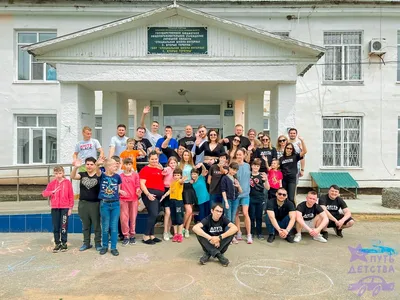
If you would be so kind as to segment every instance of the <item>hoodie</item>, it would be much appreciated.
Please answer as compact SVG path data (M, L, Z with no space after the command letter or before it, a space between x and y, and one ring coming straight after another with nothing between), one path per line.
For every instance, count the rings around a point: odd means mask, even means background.
M49 183L46 188L42 193L43 197L50 197L50 202L51 208L65 208L72 209L74 205L74 196L71 181L65 179L60 182L56 179L55 179ZM53 191L57 189L57 190L53 195Z

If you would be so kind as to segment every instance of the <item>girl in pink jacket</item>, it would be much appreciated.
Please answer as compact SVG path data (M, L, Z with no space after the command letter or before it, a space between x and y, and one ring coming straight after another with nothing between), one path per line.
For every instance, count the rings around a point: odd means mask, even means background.
M45 197L50 197L50 202L54 237L55 247L52 251L55 253L60 251L64 252L68 250L67 245L68 218L71 214L74 203L74 196L71 182L65 178L64 169L62 166L56 166L53 171L55 179L48 184L46 188L41 194Z

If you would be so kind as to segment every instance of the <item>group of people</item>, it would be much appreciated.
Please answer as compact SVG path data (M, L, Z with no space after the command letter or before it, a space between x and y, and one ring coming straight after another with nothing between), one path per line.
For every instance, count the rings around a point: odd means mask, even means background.
M205 253L200 260L203 265L212 257L216 257L224 267L230 263L223 255L230 244L236 244L243 239L239 216L239 209L243 214L247 244L253 244L253 238L263 239L262 226L264 213L268 235L267 242L272 243L277 235L291 243L301 241L301 231L307 231L315 241L326 242L328 238L327 227L333 227L337 235L342 237L342 229L353 226L354 222L345 202L339 196L339 187L333 184L327 195L321 196L317 205L317 193L309 191L305 202L295 205L295 197L298 180L304 173L307 148L303 139L299 137L295 128L289 129L288 136L280 135L274 148L268 134L250 129L247 136L243 136L243 125L235 125L235 134L222 139L216 129L208 129L203 125L198 126L195 136L190 125L185 128L186 136L178 140L174 139L172 126L166 126L162 137L159 133L159 123L153 120L149 130L145 125L145 119L151 110L145 106L135 138L127 138L125 124L118 125L116 136L112 137L107 159L99 142L91 137L92 131L88 126L82 129L83 140L77 143L73 157L73 169L70 175L71 179L79 181L80 188L78 213L81 219L84 239L80 250L84 251L92 247L90 233L93 225L95 247L102 255L108 252L111 239L110 253L116 256L120 254L117 249L118 230L122 239L122 245L136 244L135 228L139 199L143 202L148 214L146 228L141 242L150 245L169 240L179 243L190 236L190 229L193 219L196 224L192 229ZM55 245L54 252L67 250L67 224L74 202L74 195L71 182L65 178L63 167L55 167L54 172L55 178L42 194L51 198ZM154 229L161 207L164 211L164 231L162 239L155 237ZM198 206L198 215L194 217L193 206Z

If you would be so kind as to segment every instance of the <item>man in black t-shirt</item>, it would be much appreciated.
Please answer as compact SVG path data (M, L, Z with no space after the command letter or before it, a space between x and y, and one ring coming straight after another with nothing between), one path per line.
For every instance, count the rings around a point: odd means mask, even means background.
M197 137L193 136L193 130L192 126L188 125L185 128L185 132L186 136L180 139L179 140L178 142L179 146L183 146L184 147L190 151L192 151L194 145Z
M296 217L296 228L297 232L294 239L294 242L300 242L302 238L301 235L302 230L309 233L312 238L317 241L326 243L327 241L321 234L322 229L326 227L328 223L329 219L324 211L317 203L317 193L314 191L310 191L307 195L306 200L297 206Z
M142 149L146 152L146 154L150 153L152 150L152 145L150 141L144 137L146 130L144 127L138 127L135 139L135 145L134 150L138 150L139 145L140 145ZM147 164L141 164L148 161L147 155L145 156L138 156L136 160L137 162L137 172L141 172L139 171Z
M220 143L221 143L228 148L226 149L230 150L232 147L234 138L237 137L241 138L240 139L240 142L239 147L244 148L247 150L248 148L251 144L248 138L244 136L243 135L243 125L239 124L238 123L235 127L235 134L233 135L228 136L221 140Z
M222 176L227 174L228 172L227 162L229 157L227 153L221 153L219 156L219 160L218 164L215 164L211 166L208 172L207 182L209 186L210 202L211 208L214 203L223 203L222 193L220 185L221 180Z
M265 219L266 224L269 235L267 241L268 243L272 243L275 239L275 233L277 232L282 239L286 239L290 243L294 243L294 236L293 231L296 219L296 215L295 208L293 203L287 199L287 191L283 188L279 188L276 193L276 199L272 199L268 200L267 205L267 213Z
M85 159L86 172L81 172L77 173L78 168L81 166L81 162L78 160L74 162L74 167L70 175L71 179L76 180L80 180L80 192L78 208L78 213L82 222L82 230L84 238L83 245L78 249L82 252L93 247L90 243L91 227L93 224L94 234L94 239L96 250L98 251L102 250L101 241L100 212L100 201L98 197L100 185L99 184L99 178L96 173L96 158L90 157Z
M228 266L229 260L223 256L232 240L234 235L239 229L223 215L223 205L220 203L215 203L212 207L211 214L198 223L193 227L193 231L197 236L198 240L204 251L204 255L200 259L200 263L204 265L212 257L216 257L223 266Z
M319 200L319 205L323 208L327 215L329 219L329 223L328 224L321 233L325 239L328 239L328 235L327 228L330 227L334 229L337 236L343 238L342 229L352 227L354 224L354 220L351 216L351 213L347 206L345 202L339 195L340 188L336 185L332 185L329 189L328 194L321 196ZM340 212L341 209L343 213Z

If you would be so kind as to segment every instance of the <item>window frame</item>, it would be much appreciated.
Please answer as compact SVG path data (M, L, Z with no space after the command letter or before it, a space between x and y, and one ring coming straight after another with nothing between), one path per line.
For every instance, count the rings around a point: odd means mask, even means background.
M19 79L19 54L18 56L20 46L27 46L35 43L19 43L19 34L29 34L36 33L36 43L38 43L40 39L39 36L41 34L55 34L55 39L57 36L57 30L53 29L33 30L26 30L24 29L20 30L16 29L15 32L15 82L22 83L58 83L58 79L52 80L47 80L47 67L48 63L46 62L40 63L43 64L43 79L32 79L32 59L33 55L29 54L29 79L25 80L26 79ZM55 69L52 65L51 67Z
M322 131L322 146L321 165L320 169L362 169L363 167L362 155L363 151L362 147L363 143L363 116L323 116L321 120L322 124L321 123ZM335 165L329 166L331 165L324 165L324 144L333 144L333 142L324 142L324 133L325 129L323 123L327 119L340 119L340 132L341 136L340 147L341 151L340 160L340 165L335 166ZM359 136L359 149L358 158L359 162L358 166L349 166L351 165L344 166L344 159L345 151L344 146L346 143L348 144L352 143L350 141L344 142L344 119L359 119L360 123L359 128L360 133ZM335 161L335 159L332 160Z
M400 30L397 30L397 67L396 82L399 83L400 83Z
M14 149L14 165L24 166L27 165L41 165L50 164L46 162L47 156L47 140L46 129L55 129L57 134L56 135L56 143L58 143L58 131L57 114L27 114L22 113L20 114L14 114L14 126L15 130ZM18 163L18 129L28 129L29 134L28 137L29 142L29 146L28 163ZM33 130L41 131L42 135L42 162L33 162L33 156L34 152L33 145L34 140L33 135ZM36 126L18 126L18 117L35 117L36 121ZM56 117L56 126L39 126L39 117ZM59 160L58 153L58 148L56 148L56 164ZM51 151L51 149L48 150Z
M323 47L327 48L328 47L341 47L341 75L342 79L326 79L327 74L326 69L327 65L326 53L324 57L325 61L323 76L323 82L330 83L358 83L363 82L363 67L362 62L363 46L364 34L363 30L348 30L346 31L342 30L338 31L332 30L327 31L323 31ZM350 71L349 73L350 64L345 62L346 53L345 48L351 46L360 46L360 79L345 79L345 68L347 68L348 77L350 77ZM352 32L360 34L360 44L343 44L343 34L350 33ZM325 34L337 34L339 33L341 34L341 44L325 44Z

